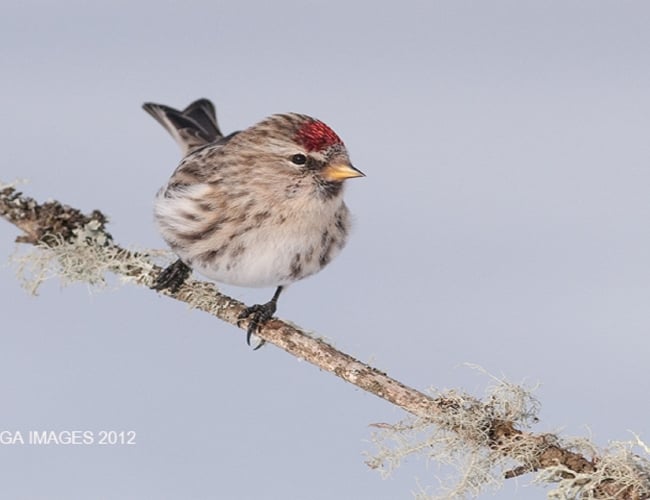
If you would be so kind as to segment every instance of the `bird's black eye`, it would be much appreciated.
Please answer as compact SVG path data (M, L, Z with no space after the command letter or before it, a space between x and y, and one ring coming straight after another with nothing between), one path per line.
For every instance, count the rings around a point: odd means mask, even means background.
M307 159L305 155L303 154L296 154L291 157L291 160L294 164L299 165L303 165L306 163Z

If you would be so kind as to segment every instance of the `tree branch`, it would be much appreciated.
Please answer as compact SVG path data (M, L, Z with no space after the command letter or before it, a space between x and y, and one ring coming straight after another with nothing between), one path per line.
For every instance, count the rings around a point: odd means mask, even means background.
M483 450L515 463L502 477L511 478L530 472L546 470L546 480L564 484L566 491L573 491L576 497L630 499L650 498L650 475L647 462L634 455L625 465L629 469L623 478L604 456L588 457L561 443L559 437L548 434L536 434L520 429L522 420L501 409L495 401L484 402L466 395L452 392L433 397L405 385L382 372L336 349L322 340L310 336L298 327L274 318L261 329L258 336L289 353L339 377L405 410L416 417L418 421L455 434L469 450ZM161 270L146 254L130 251L115 244L106 229L107 218L97 209L87 215L76 209L55 201L40 204L16 191L14 187L0 185L0 215L24 232L15 241L45 247L60 257L63 248L77 253L81 247L91 250L103 260L102 272L108 270L132 282L150 287ZM244 304L223 294L211 283L189 279L174 293L167 291L161 293L208 313L246 331L247 321L238 324L238 316L244 308ZM399 430L394 426L384 426L393 431Z

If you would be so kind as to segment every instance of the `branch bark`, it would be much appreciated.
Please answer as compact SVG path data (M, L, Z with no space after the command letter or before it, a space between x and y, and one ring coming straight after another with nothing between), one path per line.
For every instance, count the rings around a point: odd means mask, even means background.
M408 386L380 371L336 349L322 340L311 337L298 327L278 319L272 319L259 331L259 336L269 343L399 407L419 418L458 434L472 446L483 446L521 464L504 474L504 478L512 478L526 473L549 468L563 469L562 477L598 475L600 461L598 457L590 459L559 444L559 440L555 435L537 434L519 429L516 422L496 417L483 423L478 432L469 432L458 423L460 415L478 407L490 413L489 403L443 395L435 398ZM109 270L149 288L162 269L148 260L146 256L123 248L115 244L106 229L107 218L98 210L87 214L54 200L41 204L8 186L0 189L0 216L20 229L24 233L16 238L16 242L53 247L62 242L72 242L79 237L80 232L90 225L104 238L88 240L86 244L100 246L118 256ZM238 316L246 305L219 292L212 283L190 279L174 293L167 291L159 292L172 298L189 304L245 331L248 323L238 324ZM600 475L591 489L590 498L642 499L650 497L650 486L646 470L638 470L639 477L620 480Z

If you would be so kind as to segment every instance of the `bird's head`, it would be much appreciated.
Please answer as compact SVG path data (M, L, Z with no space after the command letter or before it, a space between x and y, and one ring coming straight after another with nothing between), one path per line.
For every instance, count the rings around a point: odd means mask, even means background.
M364 176L362 172L354 167L350 161L346 147L338 135L325 123L309 116L295 113L273 115L237 135L232 142L240 143L239 151L246 151L249 156L248 163L257 170L259 174L270 175L274 177L281 176L297 188L307 188L305 181L314 189L325 197L340 194L343 182L347 179Z

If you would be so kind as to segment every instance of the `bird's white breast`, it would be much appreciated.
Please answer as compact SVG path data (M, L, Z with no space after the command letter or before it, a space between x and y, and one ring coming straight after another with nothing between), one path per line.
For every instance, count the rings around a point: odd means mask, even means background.
M156 197L155 218L161 233L166 241L184 262L205 276L221 283L250 287L261 287L287 285L317 272L336 256L345 244L349 222L348 212L340 197L306 206L303 201L292 206L290 202L283 202L281 207L267 206L264 211L267 217L257 223L252 212L249 218L226 225L202 238L179 238L179 234L200 235L205 227L205 220L193 220L182 214L197 213L196 200L204 199L206 185L195 185L177 196L165 197L162 192Z

